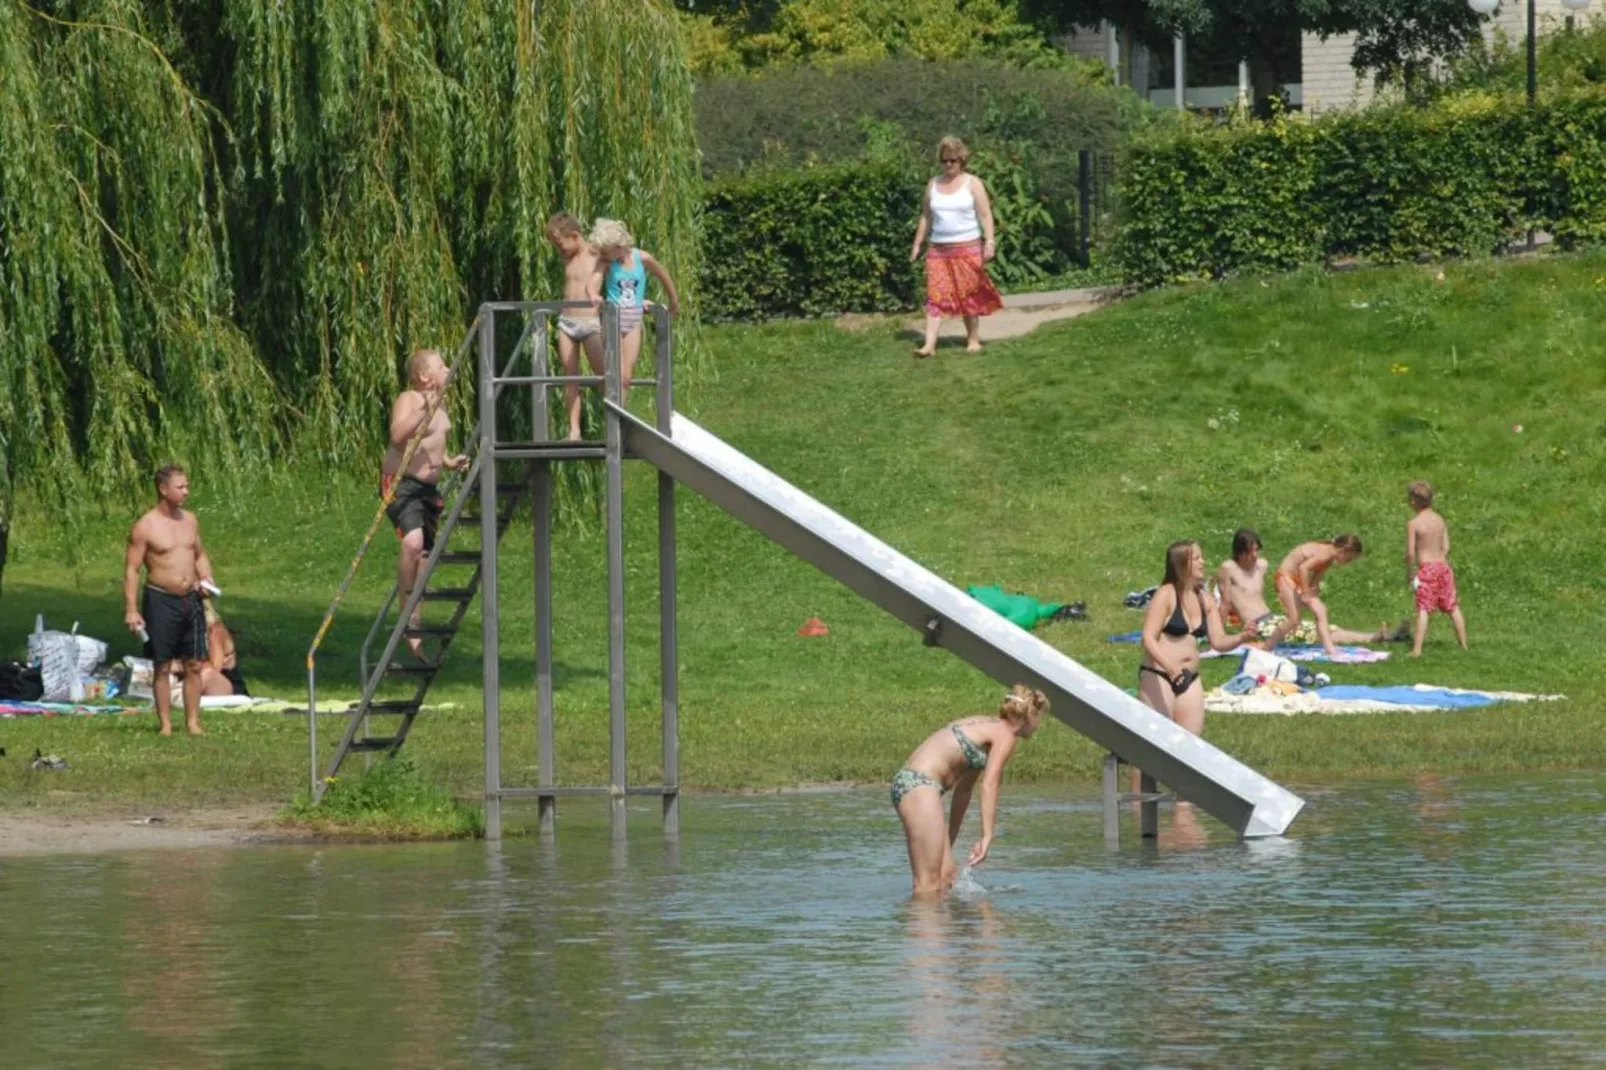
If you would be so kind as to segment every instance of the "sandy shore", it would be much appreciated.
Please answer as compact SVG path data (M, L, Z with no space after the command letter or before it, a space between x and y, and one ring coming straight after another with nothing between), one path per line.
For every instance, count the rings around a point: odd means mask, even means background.
M271 805L253 805L204 810L151 813L70 814L0 810L0 857L27 855L229 846L268 841L283 841L290 837L270 823L278 807Z

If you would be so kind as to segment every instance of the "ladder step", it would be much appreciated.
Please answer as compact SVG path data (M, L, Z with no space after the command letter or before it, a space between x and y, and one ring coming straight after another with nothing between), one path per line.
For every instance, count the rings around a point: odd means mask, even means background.
M366 710L370 713L400 714L409 715L416 713L420 708L420 702L416 700L388 700L371 702Z
M403 638L447 637L455 635L457 628L447 625L421 625L407 627L403 633Z
M406 664L392 662L385 670L386 676L417 676L432 675L439 670L439 665L435 663L424 663Z
M482 555L477 551L444 551L437 560L437 564L470 564L479 565Z
M466 601L473 597L476 589L469 587L447 587L424 591L422 601L437 602L459 602Z
M398 744L398 740L394 737L372 737L367 739L353 740L349 746L349 752L365 752L388 751Z

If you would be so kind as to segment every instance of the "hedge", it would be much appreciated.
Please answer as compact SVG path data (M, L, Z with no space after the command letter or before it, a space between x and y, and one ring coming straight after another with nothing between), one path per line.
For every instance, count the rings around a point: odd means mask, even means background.
M1058 70L1024 70L978 60L892 60L863 64L844 64L825 69L797 67L699 81L694 103L697 139L705 175L716 179L773 167L854 162L891 145L906 146L924 163L933 163L938 140L945 135L959 135L976 148L1003 143L1030 145L1049 174L1073 164L1078 148L1109 152L1123 143L1131 130L1159 120L1127 89L1086 85L1074 73Z
M711 183L704 201L703 230L702 316L712 320L754 320L785 316L815 316L848 311L891 311L911 307L921 278L907 258L919 209L921 185L910 182L904 168L889 164L843 164Z
M1121 167L1122 230L1118 255L1126 281L1142 285L1274 270L1345 256L1389 263L1424 255L1467 255L1495 252L1528 227L1550 231L1563 247L1606 236L1606 93L1551 97L1532 110L1510 97L1466 96L1425 108L1383 107L1307 121L1286 118L1263 124L1191 125L1162 137L1139 138Z

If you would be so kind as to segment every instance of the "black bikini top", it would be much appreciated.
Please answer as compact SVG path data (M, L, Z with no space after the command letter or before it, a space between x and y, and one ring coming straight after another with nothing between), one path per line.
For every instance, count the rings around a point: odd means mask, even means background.
M1182 608L1182 601L1179 593L1176 605L1172 614L1161 629L1163 634L1178 637L1182 637L1191 634L1199 639L1208 636L1207 623L1202 614L1199 625L1191 630L1187 624L1185 615ZM1203 614L1204 608L1202 598L1199 603Z

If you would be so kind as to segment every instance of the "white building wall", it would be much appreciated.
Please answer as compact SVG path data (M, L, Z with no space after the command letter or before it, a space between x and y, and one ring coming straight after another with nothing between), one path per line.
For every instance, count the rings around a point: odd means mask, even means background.
M1337 109L1364 106L1374 99L1370 74L1358 78L1351 64L1355 35L1336 35L1324 41L1310 33L1302 37L1302 74L1304 110L1310 114ZM1524 47L1527 17L1526 0L1504 0L1485 26L1485 37L1492 40L1501 33L1517 48ZM1569 13L1559 0L1535 0L1539 34L1558 31ZM1597 0L1590 10L1606 10L1606 0Z
M1071 32L1060 39L1061 46L1070 54L1103 61L1107 61L1110 48L1110 40L1115 31L1108 23L1095 28L1076 27Z
M1374 98L1370 77L1359 77L1351 65L1355 38L1354 34L1336 35L1324 41L1315 34L1303 34L1301 40L1302 104L1305 114L1315 114L1325 111L1364 106Z

